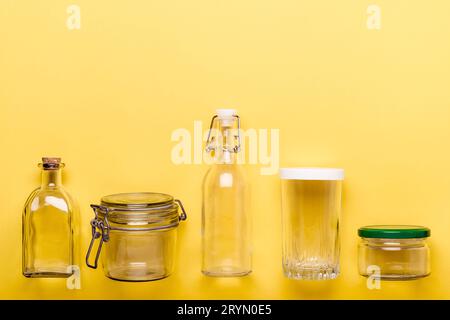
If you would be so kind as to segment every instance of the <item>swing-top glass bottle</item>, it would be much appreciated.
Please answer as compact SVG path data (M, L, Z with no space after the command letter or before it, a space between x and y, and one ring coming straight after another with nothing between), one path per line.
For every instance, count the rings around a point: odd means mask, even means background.
M205 275L221 277L243 276L251 273L251 219L249 211L248 186L245 179L243 170L236 160L241 148L240 120L234 109L219 109L212 119L206 149L214 163L205 176L203 183L202 228L202 271Z

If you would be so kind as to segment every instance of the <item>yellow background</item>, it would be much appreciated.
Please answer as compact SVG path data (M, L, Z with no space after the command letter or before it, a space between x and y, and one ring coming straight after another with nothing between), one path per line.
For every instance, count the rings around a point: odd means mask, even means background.
M450 2L445 0L310 1L288 0L149 0L121 1L1 0L0 10L0 298L126 299L203 298L244 298L307 299L450 298L450 154L449 150L450 132ZM245 128L280 128L281 166L333 166L346 169L342 221L341 275L337 280L326 282L298 282L284 278L281 269L280 200L278 176L259 176L259 166L248 167L253 192L254 246L254 271L249 277L237 279L210 279L200 274L200 237L201 179L207 169L205 165L174 165L171 161L171 132L178 128L192 129L194 120L202 120L205 127L216 107L233 107L239 110ZM172 276L161 281L133 284L117 282L105 278L101 270L91 270L82 265L82 290L66 290L64 280L26 279L21 275L21 210L26 197L39 182L39 170L35 167L42 155L60 155L66 164L63 183L81 205L82 253L89 242L91 211L89 206L106 194L131 191L157 191L171 193L183 201L190 217L180 228L176 269ZM357 270L357 228L365 224L420 224L432 228L432 275L425 279L407 282L383 282L381 290L368 290ZM382 8L382 30L368 30L366 9L373 1ZM81 30L68 31L66 7L73 2L81 7Z

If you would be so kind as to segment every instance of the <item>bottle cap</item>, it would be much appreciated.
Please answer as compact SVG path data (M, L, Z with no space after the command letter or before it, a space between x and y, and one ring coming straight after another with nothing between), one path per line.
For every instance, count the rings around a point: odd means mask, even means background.
M284 180L344 180L344 170L339 168L281 168L279 172L280 172L280 178Z
M237 111L234 109L216 109L217 118L222 122L222 125L229 126L231 126L232 125L236 115L237 115Z
M404 225L373 225L359 228L358 233L359 237L369 238L392 239L403 239L424 238L429 237L431 233L430 229L422 226Z
M42 157L42 160L43 164L60 164L61 162L61 158L59 157Z
M44 170L50 170L62 168L65 166L63 165L65 164L61 163L61 158L59 157L42 157L42 164L41 164Z
M233 116L237 115L237 113L236 109L218 109L217 108L216 113L219 119L234 117Z

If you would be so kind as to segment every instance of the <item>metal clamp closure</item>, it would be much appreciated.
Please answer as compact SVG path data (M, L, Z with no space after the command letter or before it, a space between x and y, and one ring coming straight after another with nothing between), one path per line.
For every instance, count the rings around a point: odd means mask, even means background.
M216 139L213 137L211 137L211 133L213 129L214 123L214 121L219 117L215 114L211 120L206 143L206 152L210 152L216 149L217 146L213 145L213 141ZM237 139L237 144L230 150L226 149L226 151L237 153L240 152L241 148L241 142L240 117L237 115L233 115L234 119L235 117L237 121L237 135L234 136L235 139Z
M178 204L182 212L181 213L178 220L183 221L187 219L187 215L185 210L180 200L176 199L174 201Z
M110 228L108 220L108 215L111 209L103 206L95 205L91 205L91 207L94 211L95 215L95 218L91 220L90 224L92 228L92 237L86 256L86 263L88 267L95 269L98 267L98 262L100 255L103 243L109 241L109 232ZM90 264L89 261L90 255L94 245L95 241L100 238L100 240L96 254L94 264ZM104 219L100 219L98 216L98 211L100 210L104 213Z

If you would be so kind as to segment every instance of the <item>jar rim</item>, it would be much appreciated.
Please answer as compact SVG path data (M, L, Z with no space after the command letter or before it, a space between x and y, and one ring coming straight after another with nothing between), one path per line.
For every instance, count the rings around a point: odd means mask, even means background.
M391 239L404 239L425 238L430 237L431 233L430 229L422 226L408 225L371 225L369 226L365 226L358 229L358 235L363 238Z

